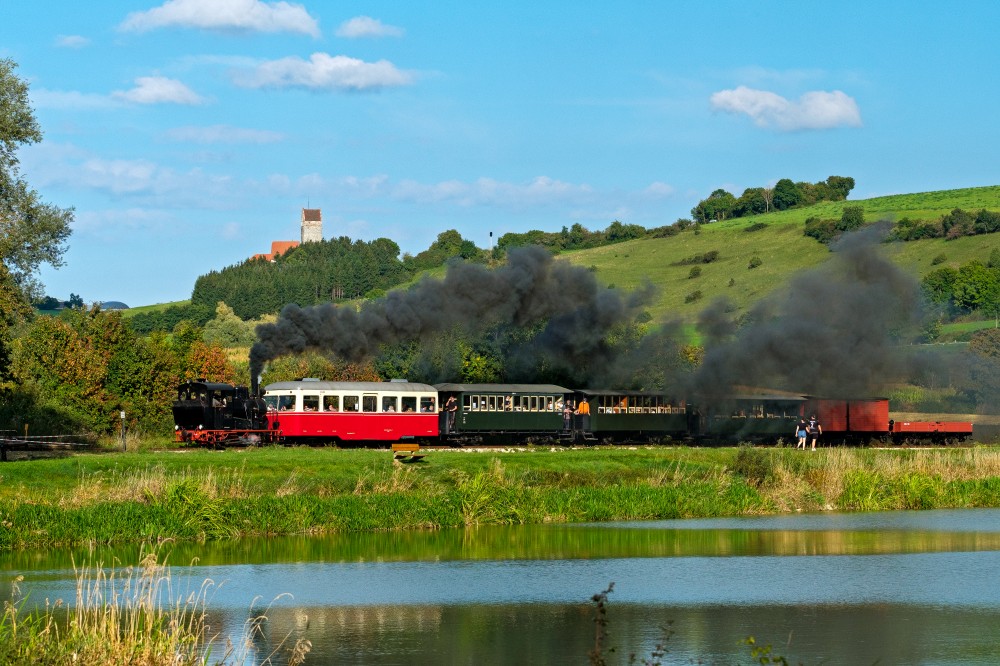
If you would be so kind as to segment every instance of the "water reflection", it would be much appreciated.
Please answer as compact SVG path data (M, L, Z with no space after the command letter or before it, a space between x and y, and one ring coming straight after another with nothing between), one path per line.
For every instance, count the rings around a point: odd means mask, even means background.
M614 580L610 617L614 658L626 664L629 650L647 655L669 622L677 633L668 643L673 657L716 663L749 662L749 651L737 641L751 633L797 663L944 663L983 664L1000 662L1000 595L994 583L1000 571L1000 510L876 513L584 525L558 525L350 535L173 545L169 558L174 565L198 564L174 568L177 587L198 585L207 577L221 584L210 597L211 621L227 635L239 636L255 599L270 603L259 652L266 655L288 637L304 636L315 644L307 663L501 663L583 664L593 640L593 609L585 600ZM136 563L139 549L4 554L0 564L7 573L0 582L0 595L9 596L9 579L21 572L34 600L72 598L72 561Z

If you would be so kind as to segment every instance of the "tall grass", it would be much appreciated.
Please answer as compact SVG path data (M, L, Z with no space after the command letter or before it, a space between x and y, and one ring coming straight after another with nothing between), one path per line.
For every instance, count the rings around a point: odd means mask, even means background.
M227 638L219 658L212 660L212 649L219 640L206 620L206 608L213 582L206 580L194 591L175 591L168 567L158 561L155 552L143 557L138 567L128 567L123 570L86 566L76 568L76 594L74 604L47 600L42 608L30 608L28 599L21 598L16 581L12 600L5 602L0 624L0 663L18 666L22 664L72 664L80 666L103 666L109 664L134 664L144 666L193 666L197 664L244 664L253 650L253 629L260 624L260 616L250 620L247 640L238 645ZM308 641L299 640L287 650L287 664L301 664L310 648ZM257 663L270 664L277 655L276 651Z

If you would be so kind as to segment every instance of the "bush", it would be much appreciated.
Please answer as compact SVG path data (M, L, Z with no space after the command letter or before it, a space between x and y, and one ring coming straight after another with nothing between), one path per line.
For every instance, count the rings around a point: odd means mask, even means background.
M740 445L733 466L733 472L741 476L753 487L760 487L772 481L774 477L774 470L773 463L769 454L763 450L747 445Z
M863 206L846 206L843 210L842 216L840 221L837 225L837 229L842 232L855 230L861 228L865 222Z
M767 228L769 226L765 223L761 222L756 222L756 223L749 225L744 231L749 233L753 232L760 231Z
M942 253L935 256L931 261L931 265L938 265L947 261L947 256L943 253Z
M685 296L685 303L691 303L695 302L699 300L704 296L701 290L697 290Z
M697 266L693 266L689 272L688 279L693 279L701 276L701 268Z
M814 217L810 217L805 222L805 226L804 235L813 238L822 243L828 243L834 239L837 235L837 222L834 220L826 220Z
M762 259L757 255L751 257L748 265L748 269L752 270L762 265L763 263Z

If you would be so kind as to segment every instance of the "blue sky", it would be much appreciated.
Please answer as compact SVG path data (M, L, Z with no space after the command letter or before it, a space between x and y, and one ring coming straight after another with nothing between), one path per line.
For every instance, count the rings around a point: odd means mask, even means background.
M718 186L736 193L786 177L814 182L835 174L857 179L851 198L1000 184L1000 124L995 121L999 89L990 82L1000 62L996 39L1000 2L631 2L263 2L259 0L104 0L92 3L0 0L0 57L12 58L27 81L45 140L20 151L23 173L48 202L77 209L65 267L40 274L49 294L63 299L76 292L86 301L121 300L132 306L188 298L197 276L269 250L271 240L298 239L301 207L322 208L325 237L392 238L405 253L423 251L443 230L456 229L482 247L504 233L582 224L600 230L616 219L649 227L672 223Z

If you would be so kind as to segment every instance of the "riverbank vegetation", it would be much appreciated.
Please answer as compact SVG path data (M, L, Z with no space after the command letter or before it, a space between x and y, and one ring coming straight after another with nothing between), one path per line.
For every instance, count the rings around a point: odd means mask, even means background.
M78 666L101 666L107 664L141 664L145 666L194 666L200 664L246 663L254 651L253 636L260 617L248 619L247 641L243 644L234 644L230 638L221 642L208 621L207 606L212 584L208 580L195 590L178 590L173 585L169 568L152 553L147 553L138 565L118 569L99 566L76 567L76 594L74 600L45 600L44 606L20 595L16 580L13 599L5 602L0 621L0 662L11 666L45 664L74 664ZM283 664L300 665L310 648L308 641L299 640L282 652ZM276 653L267 657L268 664Z
M563 449L529 448L505 451L436 450L421 463L394 465L388 451L267 447L263 449L86 455L63 459L13 463L0 467L0 549L10 550L60 546L157 542L167 538L206 540L238 537L455 527L492 524L529 524L751 515L820 510L866 511L1000 506L1000 448L876 450L872 449L823 449L813 453L791 449L652 447Z

